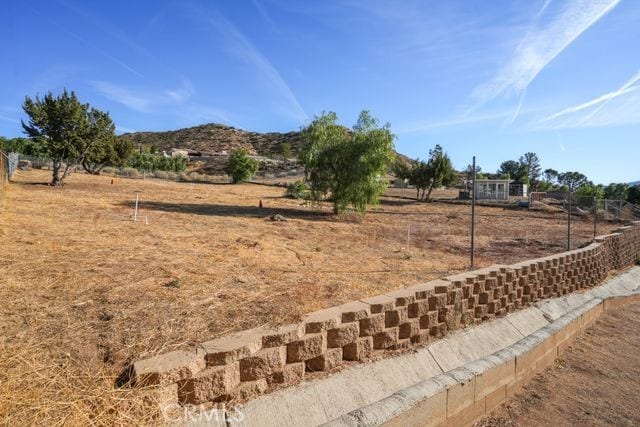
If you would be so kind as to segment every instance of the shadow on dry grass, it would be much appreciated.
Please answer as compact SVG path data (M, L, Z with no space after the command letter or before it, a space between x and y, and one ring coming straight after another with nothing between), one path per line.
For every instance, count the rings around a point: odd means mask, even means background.
M254 206L224 205L205 203L206 204L184 203L176 203L156 201L143 201L139 203L139 209L154 210L169 212L211 216L238 217L267 218L272 215L279 214L286 218L290 218L319 221L329 221L335 217L327 212L314 211L285 207L274 208ZM132 201L121 202L120 205L130 208L134 208L136 202Z

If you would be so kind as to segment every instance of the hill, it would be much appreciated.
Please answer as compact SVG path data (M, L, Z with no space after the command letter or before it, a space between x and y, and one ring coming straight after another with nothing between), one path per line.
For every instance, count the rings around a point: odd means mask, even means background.
M640 181L633 181L635 182L631 182L627 185L632 186L640 186Z
M137 145L150 146L155 145L161 150L169 150L173 148L191 150L208 154L219 154L223 152L229 153L239 148L243 148L252 155L268 157L278 156L282 154L282 144L289 143L292 155L296 156L302 141L300 131L293 131L285 133L274 132L266 133L252 132L220 124L210 123L188 128L169 131L151 131L127 133L120 135L121 138L128 138ZM397 153L399 157L409 160L406 156Z
M243 147L249 154L264 156L278 155L282 153L282 143L289 143L293 154L296 154L301 141L300 132L276 133L278 132L266 133L251 132L220 124L211 123L193 127L170 131L125 133L120 136L129 139L137 145L156 146L161 150L168 150L172 148L191 150L206 153L215 153L230 152Z

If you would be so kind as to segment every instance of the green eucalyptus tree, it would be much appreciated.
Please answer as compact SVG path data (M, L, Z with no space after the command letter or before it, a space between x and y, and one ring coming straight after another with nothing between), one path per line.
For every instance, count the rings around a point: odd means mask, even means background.
M367 111L362 111L357 122L351 130L339 124L337 115L332 112L324 113L313 120L311 124L302 130L303 144L298 156L305 169L306 178L310 187L311 200L320 201L330 197L333 202L334 214L340 214L350 206L363 215L368 205L377 204L388 184L386 176L389 166L394 159L393 142L394 137L390 130L390 124L380 126L378 120Z

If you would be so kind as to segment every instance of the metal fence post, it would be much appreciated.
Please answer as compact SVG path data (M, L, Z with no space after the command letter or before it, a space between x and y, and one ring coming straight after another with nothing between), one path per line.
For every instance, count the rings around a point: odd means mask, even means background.
M568 197L568 216L567 243L567 251L571 251L571 207L572 209L571 203L572 205L571 196L571 189L569 186Z
M472 167L473 172L472 189L472 204L471 227L471 249L470 258L471 268L474 268L475 238L475 215L476 195L475 190L476 190L475 186L476 180L476 158L477 157L473 156Z
M593 199L594 205L594 210L593 208L594 218L594 225L593 223L594 229L593 227L594 239L597 235L597 211L598 209L597 196L594 196L594 201Z

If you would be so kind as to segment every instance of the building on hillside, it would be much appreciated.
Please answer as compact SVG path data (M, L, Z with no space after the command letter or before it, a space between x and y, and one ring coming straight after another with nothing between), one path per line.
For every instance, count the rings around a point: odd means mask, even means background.
M183 157L189 159L190 152L186 149L171 148L169 151L168 156L171 157ZM163 151L163 152L167 157L167 153Z
M512 179L476 179L475 186L476 200L509 200L509 187L512 182Z

